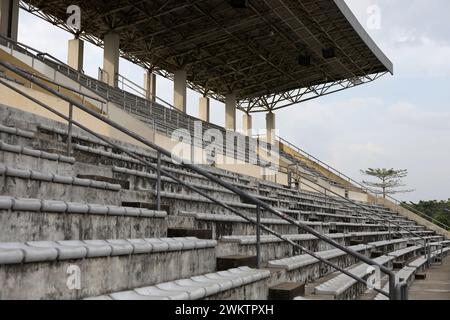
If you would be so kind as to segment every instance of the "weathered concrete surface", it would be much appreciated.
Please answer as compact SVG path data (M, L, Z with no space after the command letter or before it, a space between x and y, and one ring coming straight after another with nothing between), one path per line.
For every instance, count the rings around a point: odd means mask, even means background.
M12 265L0 265L0 300L29 299L35 300L40 299L78 299L141 287L178 279L182 279L215 271L216 265L215 248L204 249L131 255L111 257L90 258L80 260L58 261L38 263L31 263ZM70 266L76 266L80 268L81 284L81 290L70 290L67 285L69 278L68 271Z
M149 238L165 237L167 233L167 219L159 218L134 217L84 214L74 214L35 212L29 212L9 211L0 210L0 242L54 241L65 240L117 239L126 239Z
M427 276L425 280L416 280L411 287L409 293L409 300L450 300L450 256L443 260L443 265L434 265L426 271Z
M266 279L264 279L259 281L237 288L223 292L207 298L204 300L267 300L268 296L268 284Z

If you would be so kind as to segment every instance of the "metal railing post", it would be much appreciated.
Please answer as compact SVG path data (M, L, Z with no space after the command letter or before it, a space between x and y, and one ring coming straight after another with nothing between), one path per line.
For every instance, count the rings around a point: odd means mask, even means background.
M256 223L257 221L256 228L256 240L257 244L256 249L256 261L257 269L260 269L261 267L261 238L260 240L261 234L261 209L259 205L257 206Z
M399 300L397 294L397 289L396 278L394 273L393 273L389 275L389 292L390 300Z
M72 131L73 127L72 123L73 117L73 106L70 102L69 107L69 115L68 128L67 147L67 155L70 157L72 154Z
M395 286L395 290L394 294L395 296L395 300L408 300L408 286L406 281L399 281L399 283Z
M161 211L161 154L159 151L157 154L157 211Z

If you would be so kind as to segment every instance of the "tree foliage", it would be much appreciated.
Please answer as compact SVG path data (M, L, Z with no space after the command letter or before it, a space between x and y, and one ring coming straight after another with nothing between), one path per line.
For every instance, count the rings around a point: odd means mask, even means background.
M381 168L370 168L366 170L361 170L361 174L371 177L379 179L375 182L369 181L363 181L363 184L371 188L375 188L375 190L378 194L382 194L384 198L388 195L400 193L412 192L414 190L399 190L397 189L405 186L402 181L408 174L408 170L404 169L397 170L392 168L391 169Z
M417 203L411 202L407 204L415 209L420 211L425 214L429 217L435 219L441 223L445 224L446 226L450 226L450 198L446 201L421 201Z

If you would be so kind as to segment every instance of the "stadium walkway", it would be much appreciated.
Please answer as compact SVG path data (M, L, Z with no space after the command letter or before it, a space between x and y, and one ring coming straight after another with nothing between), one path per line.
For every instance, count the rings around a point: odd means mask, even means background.
M426 280L416 280L410 289L409 294L409 300L450 300L450 257L444 259L444 265L435 265L427 270L427 276Z

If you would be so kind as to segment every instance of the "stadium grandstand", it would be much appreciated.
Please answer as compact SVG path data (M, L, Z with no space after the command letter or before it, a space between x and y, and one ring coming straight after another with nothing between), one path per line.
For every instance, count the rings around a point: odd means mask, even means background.
M295 113L298 104L375 81L394 72L393 64L370 37L343 0L294 1L290 0L71 1L59 0L0 0L0 299L173 300L345 300L407 300L410 285L425 278L429 270L442 268L450 247L449 227L390 197L380 198L376 193L276 134L276 111L286 107ZM68 61L55 58L52 53L18 42L19 10L24 10L74 35L68 45ZM96 78L84 73L84 44L88 42L103 48L104 60ZM146 70L144 84L136 84L119 73L119 58L126 59ZM163 100L156 91L157 75L173 82L173 101ZM199 119L187 114L187 89L200 93ZM210 122L213 99L225 105L224 128ZM254 135L252 117L256 113L266 113L266 135ZM243 111L243 132L236 131L237 110Z

